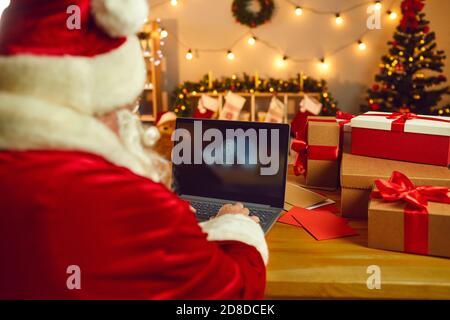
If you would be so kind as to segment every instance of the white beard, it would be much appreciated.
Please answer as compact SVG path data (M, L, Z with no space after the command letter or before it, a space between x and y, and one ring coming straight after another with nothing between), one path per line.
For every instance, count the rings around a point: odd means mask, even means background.
M119 131L119 138L122 144L131 155L136 158L143 168L146 176L155 182L160 182L168 185L170 181L170 176L169 163L154 151L149 148L155 144L160 137L159 133L155 127L145 130L142 126L141 122L137 116L131 112L125 109L124 109L117 112Z

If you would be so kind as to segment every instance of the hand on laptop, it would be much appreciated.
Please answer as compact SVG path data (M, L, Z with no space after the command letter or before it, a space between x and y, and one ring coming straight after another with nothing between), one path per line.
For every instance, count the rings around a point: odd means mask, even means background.
M237 203L235 204L227 204L221 207L221 208L216 216L217 217L227 214L240 214L244 215L249 216L250 212L248 208L245 208L243 204L241 203ZM259 224L260 220L257 216L250 216L251 220L252 219Z

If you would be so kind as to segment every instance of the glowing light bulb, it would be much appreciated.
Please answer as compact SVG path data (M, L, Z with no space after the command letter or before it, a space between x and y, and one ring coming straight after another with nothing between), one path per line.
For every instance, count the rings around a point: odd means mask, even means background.
M193 59L193 54L191 49L189 49L185 56L186 59L190 61L191 60Z
M178 2L178 0L171 0L170 3L172 6L177 6Z
M321 60L320 58L320 66L322 70L328 70L329 66L329 65L323 57Z
M341 17L339 13L336 14L335 23L338 25L342 25L344 21L342 17Z
M167 30L163 29L160 31L160 38L163 39L167 38L168 37L168 33Z
M254 36L250 36L252 37L249 37L248 42L249 45L253 46L256 42L256 38Z
M230 50L227 52L227 56L228 60L234 60L235 58L235 57L234 53Z
M388 11L389 19L392 20L396 20L398 16L396 12L388 10L390 11Z
M375 8L376 10L380 10L382 7L381 1L376 1L375 4Z
M288 59L288 57L286 56L285 56L281 57L281 58L277 60L277 64L279 68L280 66L280 68L285 66L286 62Z
M358 42L358 46L359 50L363 51L366 50L367 46L365 43L360 40Z
M301 16L303 12L303 9L301 7L297 6L295 9L295 13L297 16Z

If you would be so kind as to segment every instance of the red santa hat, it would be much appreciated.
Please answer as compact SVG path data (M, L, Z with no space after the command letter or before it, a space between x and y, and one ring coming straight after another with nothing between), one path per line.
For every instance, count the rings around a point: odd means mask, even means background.
M173 112L161 112L157 114L156 123L158 126L169 122L175 121L177 117L175 113Z
M0 91L9 92L20 95L33 97L68 107L85 114L101 114L135 101L142 91L146 77L146 70L138 39L134 36L148 16L148 3L143 0L11 0L11 5L2 13L0 25ZM80 28L74 28L74 23L78 20Z

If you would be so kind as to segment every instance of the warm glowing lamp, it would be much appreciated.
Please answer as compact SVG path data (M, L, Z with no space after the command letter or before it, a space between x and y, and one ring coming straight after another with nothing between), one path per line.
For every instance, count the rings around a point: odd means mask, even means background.
M375 8L376 10L380 10L382 7L381 1L376 1L375 4Z
M344 21L340 14L338 13L336 14L335 23L338 25L342 25Z
M358 42L358 46L359 50L363 51L366 50L367 46L363 41L359 40Z
M164 29L163 28L160 32L160 38L163 39L167 38L168 36L168 31Z
M398 16L396 12L390 10L387 12L390 20L396 20Z
M248 42L249 45L253 46L256 42L256 38L254 36L250 36L252 37L249 37Z
M191 49L189 49L185 56L186 59L190 61L191 60L193 59L193 54Z
M227 52L227 56L228 60L234 60L235 58L235 57L234 53L230 50Z

